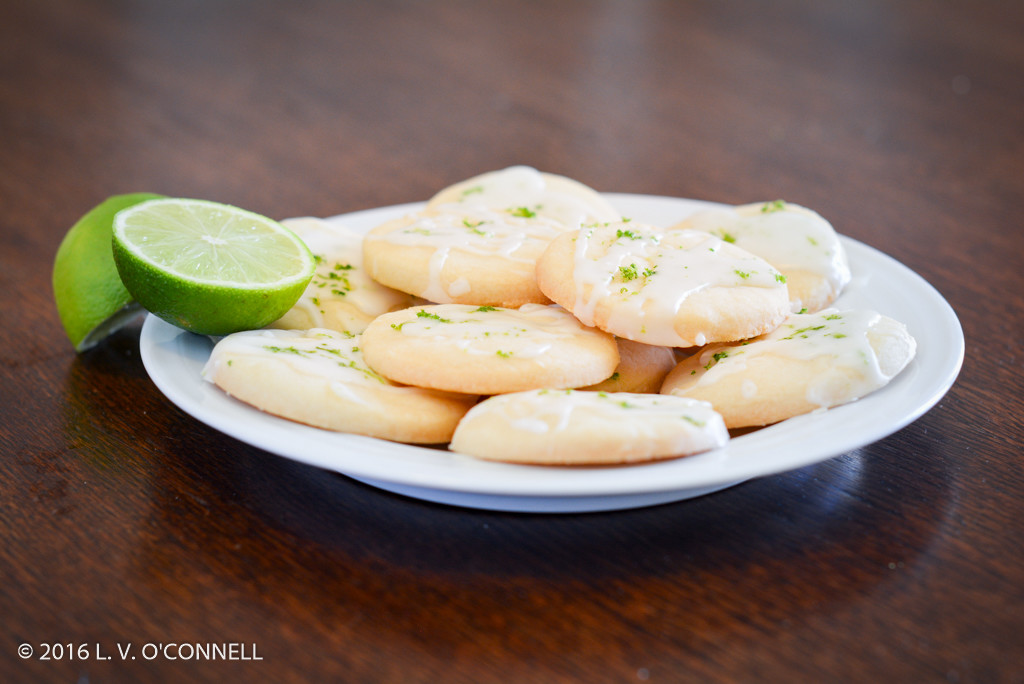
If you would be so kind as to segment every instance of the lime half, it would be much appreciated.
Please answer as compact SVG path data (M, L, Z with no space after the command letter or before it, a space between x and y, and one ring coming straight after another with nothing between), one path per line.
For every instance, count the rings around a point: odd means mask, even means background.
M122 210L115 217L113 227L113 255L120 277L128 291L145 309L176 326L200 334L215 335L260 328L282 316L298 299L313 276L315 259L301 239L278 222L243 209L210 201L189 199L153 199Z
M85 351L139 315L142 310L122 283L114 262L111 247L112 223L117 212L146 200L161 197L150 192L112 196L91 210L75 223L62 240L55 257L52 278L52 283L56 306L62 324L77 352Z

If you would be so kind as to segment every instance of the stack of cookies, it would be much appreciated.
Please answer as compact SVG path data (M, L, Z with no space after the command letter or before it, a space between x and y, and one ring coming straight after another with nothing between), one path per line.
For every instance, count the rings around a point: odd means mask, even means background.
M620 215L603 196L577 181L526 167L514 167L477 176L439 191L421 210L379 226L362 236L335 223L307 218L286 221L318 257L317 275L293 310L267 329L233 334L216 343L203 376L238 399L270 413L318 427L413 444L448 444L451 450L484 459L523 463L588 465L629 463L691 455L723 446L732 430L764 425L850 402L883 386L913 359L916 343L902 324L872 311L829 308L852 277L843 247L831 224L812 210L779 201L708 210L669 226L646 225Z

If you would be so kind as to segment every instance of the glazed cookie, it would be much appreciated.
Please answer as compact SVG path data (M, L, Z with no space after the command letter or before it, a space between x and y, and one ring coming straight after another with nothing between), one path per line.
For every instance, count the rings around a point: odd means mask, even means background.
M672 229L696 229L711 233L764 259L786 276L792 311L802 313L816 312L831 304L850 280L851 275L845 251L832 225L815 211L777 199L776 201L710 209L696 213L676 225Z
M691 455L723 446L730 438L721 417L705 402L676 397L645 394L590 392L542 389L491 397L472 408L460 422L450 445L452 451L490 460L551 465L595 465L631 463Z
M709 401L722 414L729 428L767 425L798 415L851 402L884 386L908 364L915 355L916 343L903 324L872 311L827 309L813 314L792 314L785 323L769 334L738 345L710 345L677 366L667 377L661 393Z
M648 345L621 338L616 338L620 357L620 361L612 376L599 383L578 389L590 391L645 393L658 393L665 377L675 366L677 362L674 348Z
M294 307L268 327L275 328L305 330L312 328L324 328L344 332L360 333L372 319L383 313L408 307L418 303L415 297L380 284L372 279L362 265L362 236L344 226L316 218L304 217L281 221L304 241L313 253L318 263L312 280Z
M544 172L525 166L514 166L505 169L482 174L443 189L428 202L428 208L435 209L443 205L457 204L509 211L530 212L558 221L568 229L575 229L589 223L619 220L621 216L608 201L593 189L571 178Z
M700 346L710 342L740 340L768 332L784 320L790 307L784 277L766 261L703 231L685 230L663 231L634 221L594 225L557 237L538 261L537 276L540 289L555 302L569 310L584 323L634 341L659 346L683 347Z
M236 333L223 338L216 344L203 371L203 377L234 397L268 413L317 427L401 442L431 444L449 442L459 418L475 403L475 397L395 385L369 368L362 359L360 336L322 329L306 331L268 329Z
M609 377L614 371L619 359L616 343L611 335L582 325L577 319L558 307L529 304L517 309L445 304L419 307L383 315L370 324L363 335L363 348L368 365L381 374L399 383L469 394L494 394L544 387L568 388L591 384Z
M373 229L364 240L364 260L371 276L380 283L423 298L431 302L516 307L529 303L551 303L537 286L535 274L536 261L552 239L566 230L561 223L526 210L491 209L478 206L441 205L436 209L429 209L388 222Z

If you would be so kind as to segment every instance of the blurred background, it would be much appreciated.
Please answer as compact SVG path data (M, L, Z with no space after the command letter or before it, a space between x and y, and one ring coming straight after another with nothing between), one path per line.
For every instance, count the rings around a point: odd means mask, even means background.
M984 205L1000 201L1019 180L1010 173L987 174L985 185L977 183L991 147L1023 143L985 126L973 113L999 99L1018 103L1024 83L972 69L975 51L1011 50L1022 28L988 20L1001 4L963 3L937 20L926 2L709 2L639 1L499 2L185 0L181 2L40 0L4 3L0 16L6 26L49 23L51 44L29 43L28 33L3 30L2 67L33 91L3 94L0 124L5 132L0 165L21 161L26 175L4 179L3 198L23 210L22 220L47 211L62 227L108 194L137 190L221 200L273 215L325 215L425 198L444 185L480 172L520 163L577 178L601 190L673 195L738 203L779 197L868 223L902 223L908 182L939 206L949 194ZM947 136L969 136L973 143L958 159L924 160L914 151ZM56 189L47 184L54 166L80 168L80 185ZM927 62L924 79L890 67L893 62ZM74 128L53 124L55 112L75 111ZM940 42L931 26L922 41L923 25L943 20ZM95 69L109 75L106 84L89 77ZM858 173L848 172L852 149Z

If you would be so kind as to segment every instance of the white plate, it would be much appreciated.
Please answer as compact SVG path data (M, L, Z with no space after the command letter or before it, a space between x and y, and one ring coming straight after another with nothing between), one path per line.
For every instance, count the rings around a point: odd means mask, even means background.
M187 333L151 315L146 318L140 340L141 355L148 374L168 399L198 420L241 441L291 459L338 472L380 488L424 500L482 509L533 512L577 512L633 508L697 497L753 478L771 475L823 461L882 439L920 417L948 391L960 370L964 351L963 333L955 313L939 293L915 273L883 253L854 240L843 237L854 278L835 305L840 308L870 308L905 323L918 342L918 354L909 366L886 387L856 402L819 413L802 416L732 439L723 449L692 457L647 464L615 467L540 467L484 462L436 448L424 448L318 429L271 416L233 399L199 376L213 346L208 338ZM686 199L610 193L606 197L627 217L665 227L709 204ZM362 211L331 219L363 232L383 222L421 207L418 203Z

